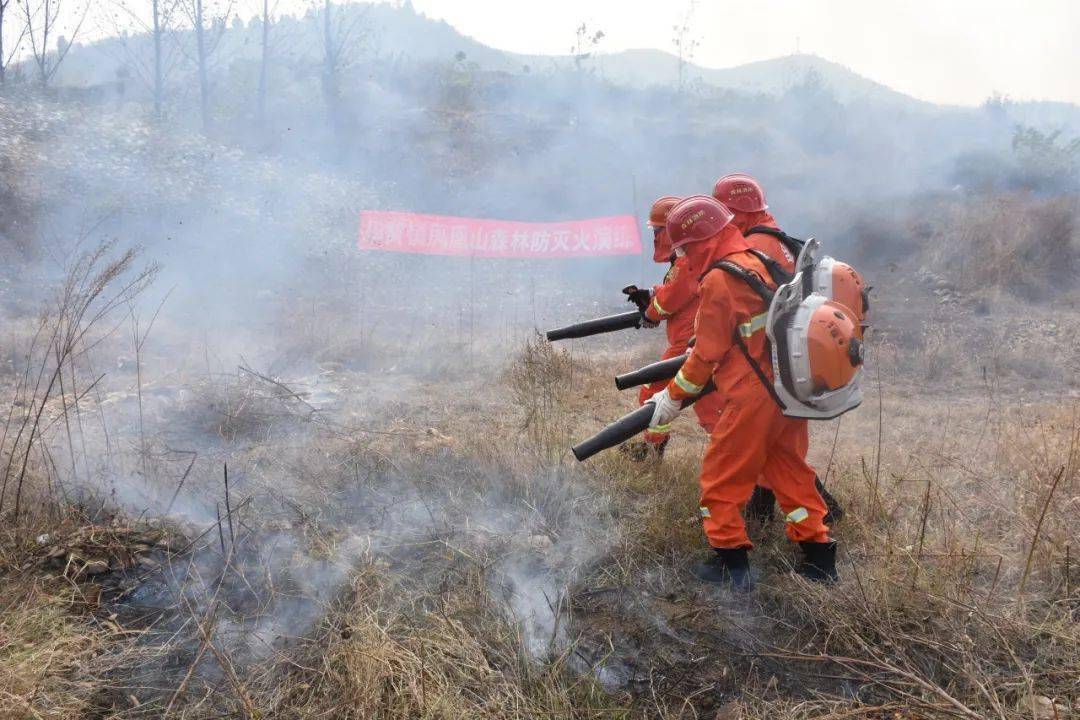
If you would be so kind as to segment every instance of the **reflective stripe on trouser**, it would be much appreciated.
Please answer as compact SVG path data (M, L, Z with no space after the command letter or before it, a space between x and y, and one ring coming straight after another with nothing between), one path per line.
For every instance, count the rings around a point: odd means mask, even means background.
M754 375L750 374L737 383L726 398L702 464L700 506L709 511L703 517L703 526L711 546L722 548L752 547L740 509L747 502L759 477L766 477L785 516L793 513L791 522L785 524L788 537L793 541L824 542L828 540L828 529L823 523L826 507L815 486L815 471L807 464L800 440L805 432L806 421L785 417Z
M653 444L660 444L668 439L670 431L670 423L650 428L643 432L643 439L647 442Z

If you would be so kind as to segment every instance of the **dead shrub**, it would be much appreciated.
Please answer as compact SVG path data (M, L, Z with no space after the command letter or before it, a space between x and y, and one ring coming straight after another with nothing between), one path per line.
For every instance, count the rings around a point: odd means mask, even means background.
M206 435L227 440L266 441L281 433L295 428L311 419L316 411L305 399L303 395L281 382L240 367L235 375L204 379L192 383L179 405L179 417L188 426L199 430Z
M1020 194L973 198L961 204L941 206L942 216L935 226L924 250L929 265L948 273L953 285L966 292L982 292L997 289L1025 299L1039 300L1053 297L1065 287L1073 287L1080 264L1080 240L1077 235L1078 201L1071 197L1041 200Z
M514 401L524 414L522 426L529 433L529 437L537 446L556 452L565 449L569 439L567 417L561 410L569 395L573 371L573 366L569 353L559 349L538 334L524 344L521 353L506 372L506 381Z
M478 576L415 605L402 602L403 587L370 574L359 577L342 607L329 618L322 645L313 645L312 671L293 670L281 686L282 700L274 717L306 717L328 712L340 718L518 718L547 717L586 718L613 711L615 703L592 682L574 677L567 670L570 651L552 658L550 663L536 664L522 650L524 642L512 623L488 602L482 578Z
M551 408L566 396L573 367L568 353L559 349L539 335L525 342L515 365L511 366L507 372L508 383L512 391L514 400L522 407Z

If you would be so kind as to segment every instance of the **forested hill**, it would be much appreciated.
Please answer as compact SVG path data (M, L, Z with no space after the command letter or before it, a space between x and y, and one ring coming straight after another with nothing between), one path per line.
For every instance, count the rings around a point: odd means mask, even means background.
M602 42L565 57L523 56L492 49L404 5L349 4L271 19L264 32L262 20L204 20L205 53L200 62L193 25L180 14L161 36L162 83L154 85L154 44L149 34L125 34L70 49L45 98L86 109L71 116L97 125L81 134L65 126L67 137L83 137L95 153L115 153L145 132L167 144L206 148L207 158L231 152L254 173L259 167L284 177L319 176L330 195L342 183L356 184L375 205L421 211L515 219L555 219L638 212L655 195L701 193L722 173L738 168L760 176L794 231L842 236L867 209L884 214L911 194L1023 189L1047 195L1074 189L1080 107L1057 103L1017 103L998 97L977 108L943 107L910 98L819 57L798 55L721 70L679 65L677 57L656 50L604 54ZM39 93L30 66L13 69L8 94ZM360 208L340 207L344 219ZM579 40L569 28L568 46Z

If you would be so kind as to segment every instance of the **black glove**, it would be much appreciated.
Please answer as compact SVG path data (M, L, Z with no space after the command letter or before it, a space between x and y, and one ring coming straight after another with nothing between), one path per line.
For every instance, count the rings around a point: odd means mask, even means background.
M635 304L643 316L653 296L649 290L637 288L634 284L623 288L622 292L627 295L627 301Z

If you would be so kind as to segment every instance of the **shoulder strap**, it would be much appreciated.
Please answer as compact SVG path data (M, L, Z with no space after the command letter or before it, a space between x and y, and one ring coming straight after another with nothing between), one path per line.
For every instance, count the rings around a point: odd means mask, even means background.
M722 260L710 266L709 270L718 269L722 270L735 277L739 278L745 282L760 296L767 306L772 302L774 293L773 289L769 288L757 273L742 267L734 262Z
M788 283L792 280L793 276L787 272L779 262L762 251L757 249L752 249L748 250L757 257L763 264L769 273L772 280L777 286Z
M789 235L781 230L772 227L759 225L751 228L744 235L748 235L759 233L769 235L777 239L791 252L793 256L798 257L804 245L805 241Z
M736 328L733 335L736 343L758 379L781 410L787 410L786 406L765 374L755 359L751 356L744 340Z
M743 280L754 290L759 294L767 306L771 304L774 293L755 272L742 267L732 261L722 260L713 264L706 273L714 269L719 269ZM773 399L782 410L787 409L762 369L757 362L750 354L748 348L737 327L733 331L734 340L758 379Z

